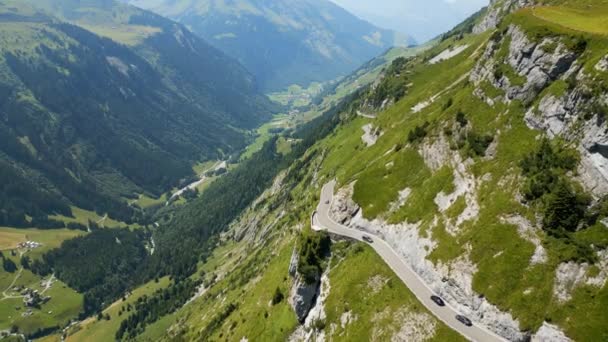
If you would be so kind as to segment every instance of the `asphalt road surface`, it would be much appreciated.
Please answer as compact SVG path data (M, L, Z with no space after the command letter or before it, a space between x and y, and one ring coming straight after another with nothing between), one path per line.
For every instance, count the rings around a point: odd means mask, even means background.
M468 327L458 321L455 317L459 312L447 303L445 307L440 307L429 298L434 294L424 281L412 270L398 253L392 249L390 245L380 238L374 235L356 230L337 223L330 218L329 211L334 192L335 180L322 187L320 202L312 218L313 222L313 229L322 230L326 230L334 234L362 241L364 234L373 239L373 243L368 243L389 266L418 299L431 313L450 327L461 334L469 340L482 342L491 341L506 341L506 340L473 321L473 326Z

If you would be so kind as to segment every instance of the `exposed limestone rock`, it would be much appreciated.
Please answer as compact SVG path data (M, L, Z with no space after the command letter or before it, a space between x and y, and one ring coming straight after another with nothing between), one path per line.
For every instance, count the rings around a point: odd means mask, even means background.
M525 115L525 121L528 126L533 129L545 131L549 137L554 137L563 132L566 126L566 119L570 120L571 118L567 118L568 112L564 107L562 100L551 95L542 99L538 106L538 109L531 108Z
M371 320L374 323L371 334L371 341L387 341L396 342L423 341L428 340L434 336L437 324L431 315L424 313L420 313L412 312L409 307L401 307L395 311L387 306L383 311L375 313Z
M481 88L477 87L473 90L473 95L480 99L490 106L491 107L493 107L496 103L503 102L504 102L504 96L497 96L493 98L490 98Z
M491 0L488 11L483 18L473 29L473 33L479 34L489 30L497 28L501 20L509 13L520 8L534 4L534 0Z
M497 28L501 20L511 11L532 4L532 0L491 0L488 7L488 11L481 20L478 24L473 27L473 33L478 34Z
M495 158L497 154L500 138L500 134L501 134L500 130L498 130L492 142L488 147L485 152L485 156L482 158L485 160L491 160Z
M291 259L289 269L289 273L294 279L294 283L291 290L288 302L292 307L299 321L305 324L305 321L309 315L309 313L316 303L320 288L320 281L318 278L311 284L307 284L297 273L298 254L295 247Z
M433 172L438 170L449 162L450 157L453 153L450 149L449 144L444 135L440 135L431 145L427 142L420 145L418 152L422 156L426 164Z
M386 340L386 336L387 332L385 327L381 326L382 325L378 323L387 319L391 316L391 312L390 308L386 307L382 312L376 312L373 316L371 320L374 323L371 334L371 338L370 340L375 342L380 341Z
M595 68L597 71L604 72L608 71L608 55L607 55L601 59L595 66Z
M390 212L394 212L406 204L407 200L409 197L412 191L410 188L406 188L403 190L399 191L399 195L398 199L390 204Z
M347 311L342 314L340 318L340 325L342 329L344 329L350 324L354 322L358 319L357 315L352 315L354 314L350 311Z
M597 120L588 120L583 126L582 131L581 148L580 146L582 160L579 170L582 178L583 184L597 196L602 196L608 194L608 130L605 122L599 125Z
M510 216L501 218L501 222L517 226L519 235L524 239L534 244L536 248L534 253L530 260L530 264L533 265L547 262L548 258L547 252L543 246L541 241L538 235L541 229L536 228L530 221L523 217L519 215Z
M388 281L390 279L381 276L379 275L375 275L368 280L368 287L371 293L371 294L375 294L379 292L384 286Z
M589 274L592 267L586 263L581 264L573 262L563 263L557 267L554 288L554 295L557 300L561 302L565 302L571 299L572 291L577 287L584 284L599 287L603 287L608 279L608 250L597 251L598 263L593 267L597 268L597 273L592 276Z
M467 253L447 265L438 265L438 271L442 276L442 280L446 282L434 283L437 292L445 299L446 299L460 311L485 325L492 331L510 341L521 341L526 340L526 334L519 331L519 324L517 320L514 320L510 314L502 312L497 308L491 304L484 298L476 294L472 289L473 276L477 271L477 267L471 262Z
M360 208L352 199L352 195L354 192L354 187L355 183L353 181L348 187L338 190L334 196L331 205L329 214L332 219L337 222L345 225L349 225L352 217L358 212Z
M579 143L579 150L581 157L578 173L579 179L586 189L598 197L608 194L608 131L604 122L595 117L589 120L583 121L579 119L583 112L588 106L588 102L583 95L584 86L580 86L560 97L549 95L543 98L540 102L537 109L532 108L526 113L525 118L526 123L530 128L543 131L551 138L558 136Z
M587 263L579 264L571 261L567 263L562 263L557 267L554 288L554 297L560 302L565 302L571 299L571 294L572 290L585 281L585 276L589 267Z
M297 273L297 268L299 257L299 255L296 248L294 247L290 261L290 264L288 270L289 275L293 278L295 278Z
M377 128L375 130L372 124L367 124L362 127L364 133L361 138L366 145L368 147L372 146L376 143L378 139L382 134Z
M433 102L430 101L424 101L417 104L411 108L412 113L417 113L421 111L427 107Z
M539 43L530 42L525 32L515 25L511 25L507 34L511 36L511 43L509 49L508 62L513 69L521 76L529 75L528 81L534 81L534 77L539 77L543 79L530 83L537 84L541 90L549 81L544 77L554 80L564 73L568 71L575 60L576 56L573 52L569 51L563 43L550 38L545 38ZM552 51L546 51L545 46L557 43L557 47Z
M440 212L443 213L454 204L459 197L464 196L466 204L466 206L462 213L456 219L454 223L449 219L446 223L446 229L450 234L455 235L464 222L476 219L479 215L480 208L476 198L477 182L474 176L467 172L467 168L468 162L463 162L459 154L452 154L451 165L454 169L453 173L455 189L452 193L447 194L442 191L435 197L434 202L438 207Z
M235 241L240 241L245 240L251 242L262 240L269 233L271 228L282 218L285 213L282 211L272 224L268 225L263 225L262 222L269 212L267 206L259 207L258 204L272 196L276 195L280 191L283 186L283 182L287 172L283 172L275 178L272 186L268 189L254 201L241 217L242 219L234 221L231 225L226 234L230 234Z
M529 104L543 89L570 69L577 57L574 53L568 50L564 44L552 38L546 38L539 43L533 42L526 36L525 32L515 25L511 25L506 33L511 39L506 62L520 76L526 79L524 85L516 85L505 75L498 75L494 72L498 62L503 64L503 61L498 61L493 58L500 44L491 40L487 47L483 57L471 73L470 80L477 85L483 80L487 80L495 87L504 91L508 100L519 100ZM558 44L553 51L546 51L544 47L549 44Z
M319 295L316 301L314 307L310 311L307 317L306 322L310 327L316 320L325 320L326 316L324 308L325 302L331 291L330 280L326 271L321 278L321 282L319 291Z
M306 318L314 303L318 293L319 287L319 282L318 278L313 284L306 284L306 282L298 276L296 278L290 294L289 302L293 309L297 317L300 322L305 322Z
M590 191L598 197L608 194L608 159L599 153L592 153L584 149L579 151L581 155L581 162L578 169L579 179L586 189Z
M573 341L567 337L557 326L544 322L543 324L537 332L537 333L533 335L531 341L534 342L568 342Z
M502 8L498 7L494 7L496 8L491 8L488 12L478 24L474 26L473 31L474 34L480 34L486 31L497 28L498 25L503 16L502 14L503 12Z
M463 161L459 154L451 151L445 136L441 135L433 144L422 144L419 150L420 155L422 156L426 164L431 170L436 171L447 165L453 167L454 180L455 190L449 194L442 192L439 193L434 200L440 212L444 212L461 196L474 192L476 185L475 178L466 172L467 163ZM475 202L475 204L471 203L471 207L477 206L474 196L470 196L471 202ZM469 210L470 217L477 216ZM463 218L460 223L467 219Z
M432 316L426 313L415 313L402 309L397 312L394 319L399 326L399 330L391 337L391 342L424 341L434 337L437 323Z
M606 283L608 279L608 249L606 249L597 253L598 257L598 261L595 266L600 270L596 275L592 277L587 277L586 284L602 288Z
M302 325L297 328L289 338L289 341L312 341L321 342L325 341L325 330L316 330L315 325L315 321L322 321L326 319L326 315L324 306L327 298L330 292L330 282L327 272L322 275L319 288L319 294L314 304L310 309Z

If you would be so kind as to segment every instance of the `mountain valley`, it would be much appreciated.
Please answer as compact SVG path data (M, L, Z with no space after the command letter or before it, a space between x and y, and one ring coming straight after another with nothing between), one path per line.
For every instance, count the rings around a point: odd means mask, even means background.
M608 338L608 90L608 36L603 28L608 19L608 2L601 0L497 0L438 38L416 47L390 47L394 41L356 55L351 64L335 59L322 67L344 66L318 79L305 61L285 57L293 66L275 66L266 80L239 54L256 50L238 39L259 46L258 38L232 37L240 52L217 44L227 22L257 26L261 17L299 28L302 18L290 16L303 6L314 6L310 18L338 17L323 1L220 1L130 0L159 14L113 1L40 0L31 2L0 0L0 26L2 54L0 61L1 122L0 171L3 175L0 239L4 272L0 272L0 326L7 341L29 339L48 341L602 341ZM359 37L373 28L357 20L343 30ZM205 184L171 197L172 193L200 179ZM155 204L139 206L143 195ZM272 43L292 50L293 43Z

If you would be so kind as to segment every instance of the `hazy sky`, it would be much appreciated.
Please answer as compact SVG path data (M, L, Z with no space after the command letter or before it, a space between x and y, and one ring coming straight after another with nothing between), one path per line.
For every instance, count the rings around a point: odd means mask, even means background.
M378 26L399 31L410 35L420 42L430 39L448 30L484 6L488 4L490 0L331 0L360 17L369 21Z

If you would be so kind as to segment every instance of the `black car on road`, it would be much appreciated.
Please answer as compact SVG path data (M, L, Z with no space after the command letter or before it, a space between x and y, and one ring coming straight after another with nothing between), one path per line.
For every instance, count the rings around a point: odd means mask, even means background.
M471 327L473 325L470 319L462 315L456 315L456 319L460 322L466 326Z
M368 235L364 235L363 234L362 239L365 241L369 243L373 243L373 239L369 236Z
M437 305L442 307L445 306L445 302L439 296L433 295L430 297L432 301L436 303Z

